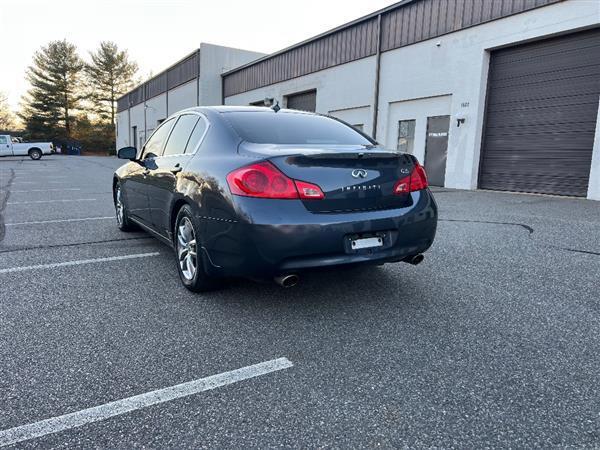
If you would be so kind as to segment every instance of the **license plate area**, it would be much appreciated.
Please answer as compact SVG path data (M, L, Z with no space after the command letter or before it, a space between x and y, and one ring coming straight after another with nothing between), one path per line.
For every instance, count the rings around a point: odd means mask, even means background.
M372 233L366 233L347 235L345 238L344 246L347 253L372 253L391 246L391 237L389 232L376 232Z
M351 246L354 250L358 250L370 248L383 247L383 238L379 237L371 237L369 238L363 238L355 239L351 240Z

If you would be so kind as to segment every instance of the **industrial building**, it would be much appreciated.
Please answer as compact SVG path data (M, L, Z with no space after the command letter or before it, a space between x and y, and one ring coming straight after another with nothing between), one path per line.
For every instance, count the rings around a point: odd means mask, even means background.
M212 102L230 105L255 105L277 100L281 106L333 115L373 136L386 147L412 153L424 162L432 185L466 189L488 189L576 196L600 200L600 125L598 119L600 91L600 2L595 0L406 0L275 53L232 68L222 74L222 86L216 89L222 96ZM127 134L127 124L118 126Z
M221 73L265 55L261 53L202 43L198 49L118 99L117 104L116 148L127 146L141 147L156 127L170 115L180 110L195 106L220 104L222 100Z

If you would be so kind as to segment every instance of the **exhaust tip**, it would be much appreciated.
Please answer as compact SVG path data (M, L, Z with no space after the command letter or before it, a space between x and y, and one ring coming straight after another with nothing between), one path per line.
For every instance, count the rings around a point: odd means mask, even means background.
M424 259L424 255L422 254L418 254L408 258L406 261L407 262L415 266L421 263Z
M298 284L299 280L299 276L295 274L288 274L290 275L285 275L279 276L274 278L274 281L279 285L284 288L289 288L293 287Z

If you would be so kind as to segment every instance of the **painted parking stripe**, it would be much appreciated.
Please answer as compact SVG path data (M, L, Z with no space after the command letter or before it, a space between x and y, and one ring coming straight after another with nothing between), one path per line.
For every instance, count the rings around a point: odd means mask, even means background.
M6 223L5 226L21 226L28 225L47 224L69 222L91 221L98 220L107 220L111 219L113 220L116 218L113 216L105 216L103 217L90 217L86 218L66 219L62 219L39 221L20 222L10 223Z
M38 180L39 181L18 181L14 183L13 182L13 186L19 186L23 184L38 184L42 183L42 181ZM67 182L65 181L44 181L43 180L43 184L67 184Z
M55 189L41 189L21 190L12 190L11 193L21 193L40 192L44 192L61 191L59 192L66 191L79 191L82 189L78 188L59 188Z
M82 426L91 423L96 422L151 406L171 401L267 374L293 367L293 363L284 357L234 370L142 394L56 417L2 431L0 431L0 446L11 445L35 438Z
M19 272L33 270L51 269L61 267L73 266L91 264L105 262L116 261L148 257L152 257L160 255L159 251L147 253L135 254L111 257L98 258L82 260L77 260L58 263L44 264L28 266L24 266L2 269L0 269L0 274Z
M71 202L96 201L98 201L95 199L64 199L60 200L53 200L31 201L27 201L11 202L7 202L7 205L31 204L42 203L50 203Z

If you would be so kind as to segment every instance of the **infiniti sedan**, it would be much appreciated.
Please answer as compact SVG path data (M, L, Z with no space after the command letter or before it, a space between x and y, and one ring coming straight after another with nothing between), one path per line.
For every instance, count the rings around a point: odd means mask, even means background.
M421 263L425 251L433 244L437 223L437 206L428 188L425 171L414 156L383 149L369 137L335 118L305 112L255 107L200 107L181 111L165 120L152 134L141 150L126 146L118 151L118 158L130 160L114 173L113 189L118 227L125 232L140 227L173 248L181 281L191 291L202 291L214 288L223 277L245 277L274 280L286 288L296 284L300 273L308 269L355 264L381 264L391 262Z

